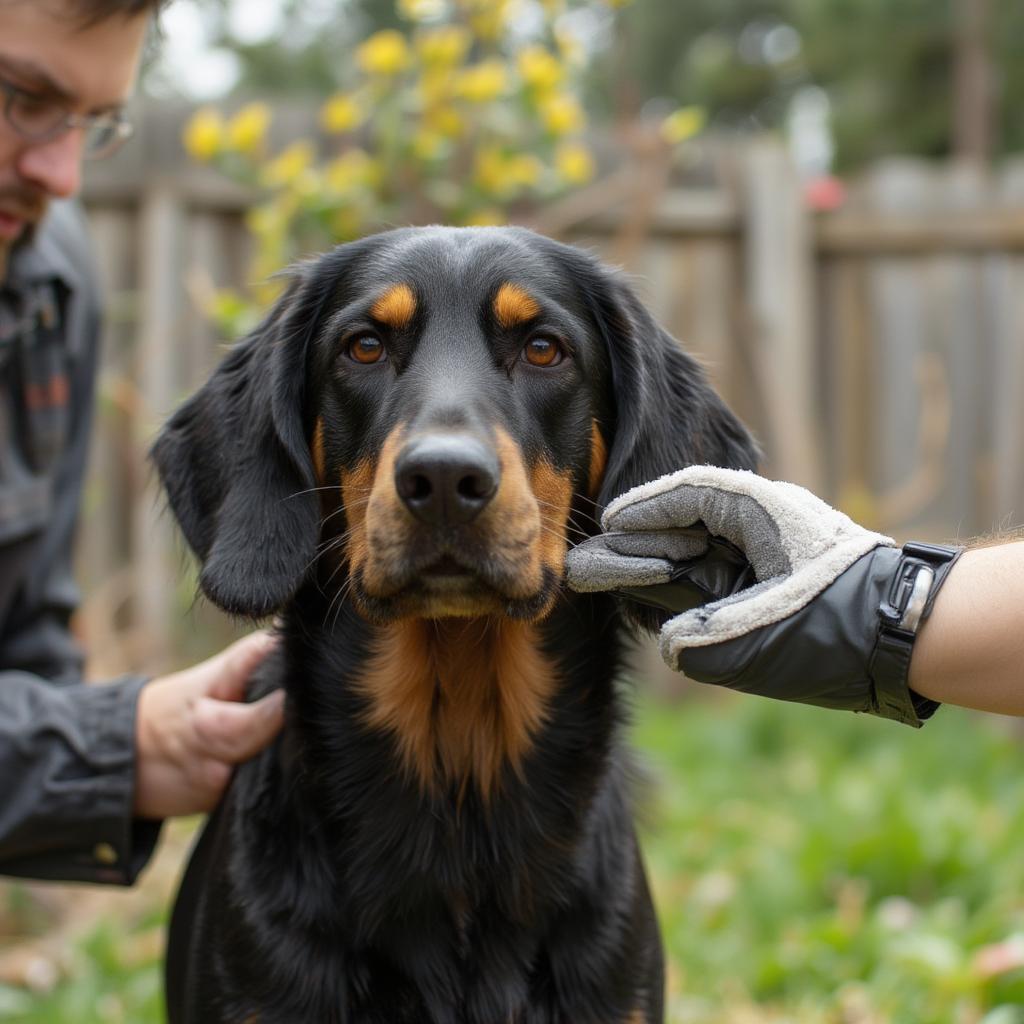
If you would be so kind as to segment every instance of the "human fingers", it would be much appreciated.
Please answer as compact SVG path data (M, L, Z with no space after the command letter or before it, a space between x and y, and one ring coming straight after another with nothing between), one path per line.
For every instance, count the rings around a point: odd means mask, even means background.
M251 674L276 646L279 641L274 634L261 630L248 635L230 645L220 652L191 670L201 682L202 694L220 700L238 701L242 699Z
M656 531L690 526L699 520L712 535L725 538L747 556L759 580L788 575L797 567L842 544L850 542L860 555L867 547L860 541L872 538L870 545L892 541L866 531L805 489L793 484L768 480L753 473L708 466L691 467L636 488L612 502L602 520L606 530L619 532Z
M284 691L279 689L252 703L241 703L202 697L196 703L194 709L194 723L197 745L202 756L230 764L237 764L247 760L265 748L279 732L283 724L284 708Z
M708 553L710 535L702 525L682 529L642 530L607 533L603 535L608 548L619 555L637 558L662 559L675 563L687 562Z
M569 551L566 558L566 577L569 587L577 592L586 593L620 589L624 587L641 587L666 582L670 579L673 568L672 563L664 559L623 555L611 549L605 536L601 535L582 542Z

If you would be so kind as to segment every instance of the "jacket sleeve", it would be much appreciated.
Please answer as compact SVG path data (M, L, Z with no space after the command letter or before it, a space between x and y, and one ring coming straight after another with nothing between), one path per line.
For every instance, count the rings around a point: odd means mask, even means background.
M32 674L8 671L0 674L0 777L5 781L0 806L0 872L43 879L130 884L149 859L159 832L159 824L132 818L134 763L133 737L136 702L143 680L133 678L106 685L71 684L56 687Z
M160 824L133 819L136 704L144 679L128 678L106 685L85 684L82 674L83 659L68 626L79 597L72 575L72 548L91 433L99 328L95 291L87 282L72 294L64 325L70 335L67 359L68 408L67 441L49 470L51 500L45 521L32 535L7 548L5 559L14 560L19 583L0 628L0 872L39 878L130 884L151 855Z

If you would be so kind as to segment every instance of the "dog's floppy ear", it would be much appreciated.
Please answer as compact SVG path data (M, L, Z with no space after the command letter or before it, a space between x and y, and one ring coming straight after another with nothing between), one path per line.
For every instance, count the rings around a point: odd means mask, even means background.
M280 608L295 591L314 557L318 537L319 509L313 489L316 485L303 414L307 354L330 290L309 268L297 270L289 288L260 326L234 347L204 386L173 414L156 440L151 453L172 508L188 542L201 561L200 588L213 602L232 614L262 618Z
M752 436L711 387L702 368L652 317L629 287L616 274L602 270L603 281L590 295L599 329L604 336L610 363L615 417L606 469L598 499L602 507L630 488L696 463L741 469L756 469L759 453Z
M590 291L589 302L608 353L614 414L605 473L597 498L601 510L614 498L634 487L691 465L706 464L739 469L756 469L760 452L751 435L712 389L702 368L652 317L632 291L616 274L601 268L597 285ZM647 632L657 632L669 613L631 601L623 601L623 609L632 624Z

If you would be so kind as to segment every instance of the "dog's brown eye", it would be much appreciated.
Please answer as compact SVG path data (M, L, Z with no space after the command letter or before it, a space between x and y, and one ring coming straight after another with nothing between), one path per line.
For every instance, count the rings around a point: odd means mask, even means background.
M354 361L364 364L370 364L380 361L385 355L385 350L381 340L371 335L365 335L353 339L349 344L349 354Z
M546 367L556 365L562 361L563 353L561 346L555 339L543 336L538 336L530 340L526 345L523 352L523 358L532 365Z

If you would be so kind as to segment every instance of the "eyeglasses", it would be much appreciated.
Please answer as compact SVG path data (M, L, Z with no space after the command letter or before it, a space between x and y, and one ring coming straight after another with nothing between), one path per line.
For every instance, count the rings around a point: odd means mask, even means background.
M84 131L83 155L86 159L95 160L111 156L134 132L134 127L123 112L107 113L95 115L78 115L70 113L58 102L36 96L0 78L0 91L4 94L3 111L8 123L21 138L37 143L51 141L72 130L80 129Z

